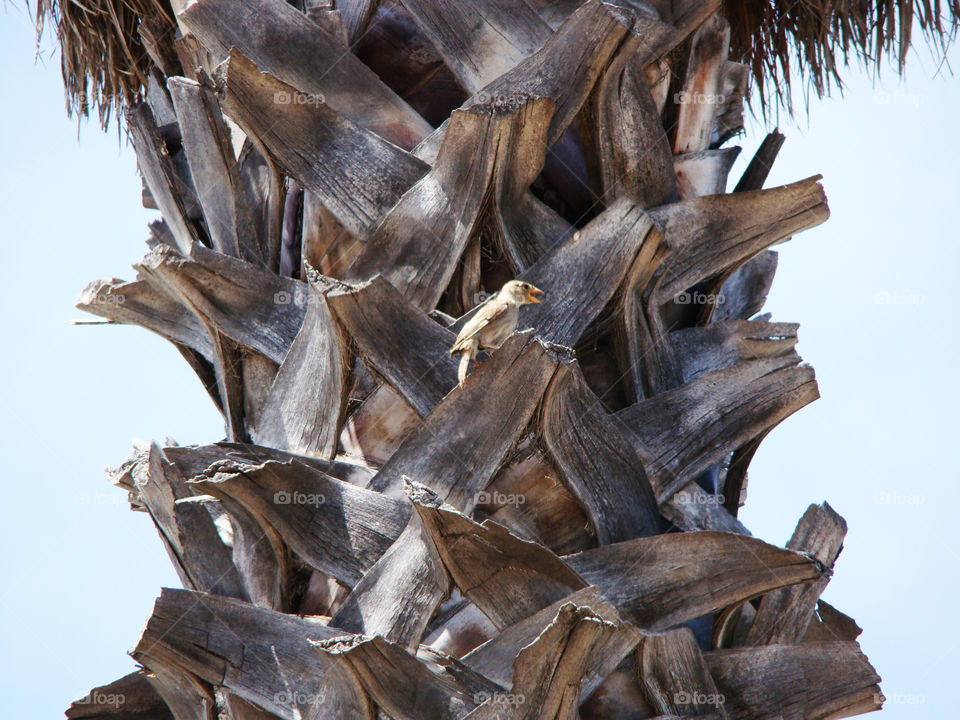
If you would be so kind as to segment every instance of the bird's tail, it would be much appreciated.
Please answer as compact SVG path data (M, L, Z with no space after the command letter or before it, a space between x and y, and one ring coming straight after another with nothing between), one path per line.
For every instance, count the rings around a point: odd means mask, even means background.
M466 350L460 354L460 359L458 369L458 381L460 386L463 386L466 378L471 357L471 353Z

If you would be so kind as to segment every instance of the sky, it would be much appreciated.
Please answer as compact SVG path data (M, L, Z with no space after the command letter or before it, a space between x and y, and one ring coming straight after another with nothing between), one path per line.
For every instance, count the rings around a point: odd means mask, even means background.
M956 217L960 199L960 78L951 78L922 49L909 63L906 83L888 71L879 79L851 70L845 95L811 102L809 116L780 122L787 139L766 185L770 187L822 173L832 215L828 222L781 245L778 274L766 308L776 320L801 322L799 352L815 368L822 398L785 421L765 439L750 468L748 502L740 517L756 536L782 546L809 504L828 500L850 526L834 576L823 597L863 626L862 648L883 678L886 720L951 716L960 652L960 632L953 617L960 586L954 531L959 471L956 457L960 384L953 374L959 350L953 306L960 251ZM139 327L70 325L83 314L72 306L85 285L96 278L134 278L130 265L144 255L147 224L157 213L143 209L133 151L113 128L104 135L96 122L80 125L65 114L58 58L47 50L36 58L32 25L21 3L5 3L0 10L0 217L2 300L10 344L0 356L0 442L3 495L0 512L0 717L56 717L74 698L135 669L126 652L133 646L162 586L180 586L148 516L128 511L125 494L110 486L102 471L129 458L132 441L172 438L183 444L215 441L223 436L223 423L195 376L171 345ZM731 176L731 187L771 125L751 120Z

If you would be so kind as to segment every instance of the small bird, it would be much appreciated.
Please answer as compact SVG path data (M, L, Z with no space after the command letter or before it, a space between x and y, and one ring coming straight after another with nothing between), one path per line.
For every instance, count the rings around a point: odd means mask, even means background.
M519 316L519 307L528 304L538 304L542 301L537 297L544 295L543 291L527 282L519 280L511 280L468 321L461 330L450 352L451 357L459 353L461 355L458 370L458 379L460 387L464 384L470 361L474 359L479 349L498 349L502 344L516 329Z

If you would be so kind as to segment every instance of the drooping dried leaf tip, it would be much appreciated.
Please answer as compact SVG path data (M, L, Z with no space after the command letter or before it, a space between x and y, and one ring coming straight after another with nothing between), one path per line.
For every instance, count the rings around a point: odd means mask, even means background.
M841 87L846 67L858 63L879 70L886 57L892 57L901 74L913 39L913 25L918 25L926 45L938 55L944 54L960 23L960 0L935 1L927 0L847 0L841 3L812 4L791 0L723 0L723 13L729 22L731 57L749 68L763 114L777 107L791 109L797 70L806 100L811 90L818 98L830 93L832 87ZM59 44L68 111L84 115L96 108L102 125L108 124L111 113L142 98L153 67L168 75L178 63L175 12L182 4L177 0L38 0L36 11L38 38L46 25L53 27ZM512 45L509 38L500 38L504 46L492 67L477 68L461 67L465 87L484 85L485 74L494 77L542 43L542 31L531 12L525 37ZM667 22L675 22L693 4L653 0L650 4ZM341 14L348 25L363 21L358 14L372 15L375 2L347 3ZM534 0L533 6L547 5L539 14L549 22L577 4L559 0L551 4ZM455 68L462 62L450 56Z
M142 100L152 68L158 67L163 72L167 71L175 55L173 41L176 24L173 9L167 0L37 0L36 15L38 42L46 26L51 26L59 46L68 113L86 116L92 109L98 112L101 125L106 128L112 111L122 112L123 108Z

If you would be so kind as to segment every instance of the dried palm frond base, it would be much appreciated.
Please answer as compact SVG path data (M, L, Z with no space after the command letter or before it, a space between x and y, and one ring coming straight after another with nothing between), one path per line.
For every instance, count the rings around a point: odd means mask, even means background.
M519 0L471 4L441 0L292 6L280 0L197 0L177 14L178 75L159 62L150 66L148 99L125 113L145 185L144 203L161 211L134 281L96 281L85 290L78 306L116 322L139 324L175 343L224 417L227 438L207 446L143 445L110 477L154 523L185 588L163 590L132 654L143 668L71 706L70 718L395 718L828 718L880 708L879 678L858 648L856 623L819 599L842 547L847 525L826 503L810 506L784 549L753 538L736 517L746 495L747 468L762 439L781 421L819 396L813 372L796 354L797 326L759 315L777 267L772 246L828 218L819 178L762 189L783 138L772 132L731 194L725 192L737 148L723 145L741 130L747 67L728 60L731 32L716 3L679 2L658 11L632 2L557 2L537 10ZM544 303L521 308L520 328L473 370L461 388L449 348L477 307L512 276L544 290Z

